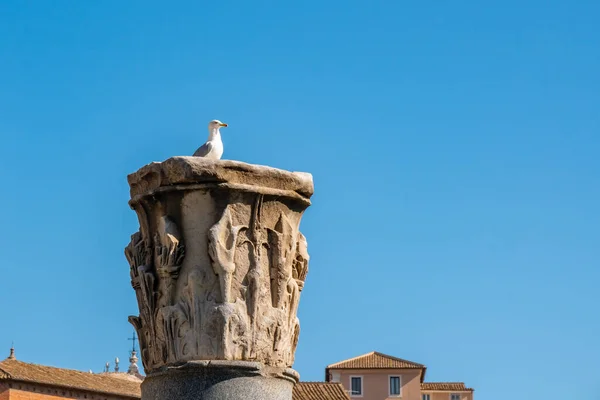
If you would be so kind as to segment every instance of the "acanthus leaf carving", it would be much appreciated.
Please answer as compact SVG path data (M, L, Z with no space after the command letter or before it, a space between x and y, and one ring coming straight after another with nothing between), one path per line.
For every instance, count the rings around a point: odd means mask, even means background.
M299 290L302 291L306 277L308 273L309 261L310 257L308 253L306 237L300 232L298 232L298 239L296 247L296 257L294 261L293 268L293 276L296 281L298 285Z
M261 193L243 194L223 206L222 192L211 198L216 201L208 216L220 211L215 223L206 227L206 220L190 220L188 225L186 218L197 218L198 211L192 208L179 197L169 199L167 194L148 199L144 206L151 220L139 224L145 226L144 239L140 233L134 234L125 254L131 265L132 283L139 303L140 317L129 317L139 335L143 363L148 373L164 366L191 360L252 360L279 367L292 365L300 329L297 314L300 295L308 269L308 257L306 240L298 228L300 216L295 209ZM173 217L164 213L167 208L185 228L181 232ZM170 201L179 201L185 208L177 212Z
M202 327L201 323L202 313L202 300L196 293L196 288L201 287L201 283L202 281L197 271L193 271L188 275L188 279L185 285L180 302L185 319L187 320L191 330L192 336L188 345L193 354L198 354L200 350L200 345L199 336L196 332L201 332Z
M246 302L246 307L251 326L250 331L250 344L249 359L257 359L257 349L260 347L259 340L258 324L259 310L261 306L261 290L263 274L261 270L261 262L263 258L263 254L268 250L268 239L261 220L261 213L263 206L264 195L257 194L251 210L250 221L246 236L251 250L249 259L248 272L245 278L247 283Z
M172 363L185 356L187 352L187 334L190 330L189 323L180 303L175 305L162 307L158 312L157 317L157 323L161 328L161 332L157 332L163 343L162 350L163 362Z
M157 231L155 235L155 253L156 269L160 278L159 293L159 306L162 307L172 304L174 293L174 286L178 278L182 262L185 255L185 248L183 244L181 234L175 222L168 215L163 215L159 217Z
M231 294L233 275L236 269L235 262L235 256L239 233L247 227L240 225L234 226L230 209L228 206L224 211L219 221L209 230L208 241L209 245L208 249L214 271L216 275L218 275L223 303L230 303L234 301Z
M129 321L137 331L142 351L142 361L146 369L150 368L170 360L169 355L181 354L184 350L180 338L181 332L186 322L179 305L172 305L175 291L175 286L185 253L182 237L177 226L173 220L166 215L161 215L158 220L157 231L154 237L154 252L149 241L143 238L140 232L134 234L129 245L125 248L125 255L129 262L132 279L132 285L135 289L140 313L139 317L130 316Z
M300 324L298 319L296 319L296 322L293 329L292 339L291 348L291 360L293 364L294 355L297 347L300 331Z
M155 346L155 339L154 334L155 324L154 315L156 302L155 281L154 275L151 270L152 256L149 243L143 238L140 232L137 232L131 236L131 240L129 244L125 249L125 254L130 266L131 282L136 294L140 315L139 317L131 316L129 320L136 330L142 349L142 360L145 368L152 363L153 359L152 351Z
M272 306L276 308L283 308L287 296L289 291L293 290L290 286L290 280L292 280L292 263L295 256L296 244L296 230L288 218L281 212L274 229L268 229L271 247L271 266L270 270Z

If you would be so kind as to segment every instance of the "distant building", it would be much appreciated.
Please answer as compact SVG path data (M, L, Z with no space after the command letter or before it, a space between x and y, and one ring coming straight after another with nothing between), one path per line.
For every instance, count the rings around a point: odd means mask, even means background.
M294 386L293 400L391 400L396 398L404 400L473 400L473 389L467 387L461 382L424 382L426 370L424 365L376 352L363 355L329 365L326 369L326 382L301 382ZM129 360L130 364L127 372L119 372L118 358L115 362L115 371L111 372L108 363L103 373L85 372L26 363L16 359L13 348L10 356L0 363L0 400L57 400L66 399L89 400L141 400L141 384L144 378L137 366L138 360L134 350Z
M326 369L326 382L341 383L352 398L364 400L383 400L397 398L404 400L473 400L473 389L467 388L463 382L424 382L426 370L424 365L376 352L366 354L329 365Z
M123 373L97 374L26 363L13 359L6 359L0 363L0 400L49 400L70 399L93 400L140 400L140 385L143 380L134 375Z
M106 371L98 374L26 363L16 360L13 349L11 355L5 360L0 362L0 400L57 400L66 399L89 400L141 400L141 390L140 386L144 378L137 369L130 366L128 372L112 372ZM293 388L293 400L350 400L341 384L337 383L315 382L300 382Z

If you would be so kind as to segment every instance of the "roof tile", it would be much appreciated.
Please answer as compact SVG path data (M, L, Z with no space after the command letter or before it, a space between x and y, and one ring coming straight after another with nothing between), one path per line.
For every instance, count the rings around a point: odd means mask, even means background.
M473 388L467 388L463 382L425 382L421 384L421 390L432 391L473 391Z
M314 382L300 382L294 386L293 393L293 400L349 400L350 398L340 383Z
M396 369L425 369L424 365L376 352L369 353L333 364L330 365L326 368L337 369L371 369L375 368Z
M98 374L94 374L73 370L58 368L27 363L16 360L7 359L0 362L0 379L8 379L26 382L42 384L86 391L90 391L132 398L140 398L141 394L140 385L142 380L134 381L113 377L109 375Z

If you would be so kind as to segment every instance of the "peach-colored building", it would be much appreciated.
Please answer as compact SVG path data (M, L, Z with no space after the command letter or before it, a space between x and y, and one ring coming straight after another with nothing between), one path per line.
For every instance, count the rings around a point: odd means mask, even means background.
M329 365L326 369L326 382L340 382L353 399L362 400L396 400L400 398L404 400L473 400L473 389L467 388L463 382L424 382L426 369L424 365L376 352L370 353Z

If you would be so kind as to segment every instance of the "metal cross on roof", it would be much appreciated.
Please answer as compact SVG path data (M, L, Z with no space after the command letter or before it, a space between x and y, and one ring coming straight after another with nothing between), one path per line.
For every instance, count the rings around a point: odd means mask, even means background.
M135 346L136 340L136 334L134 330L133 335L130 339L129 337L128 340L132 340L132 352L135 352L136 350L136 344Z

